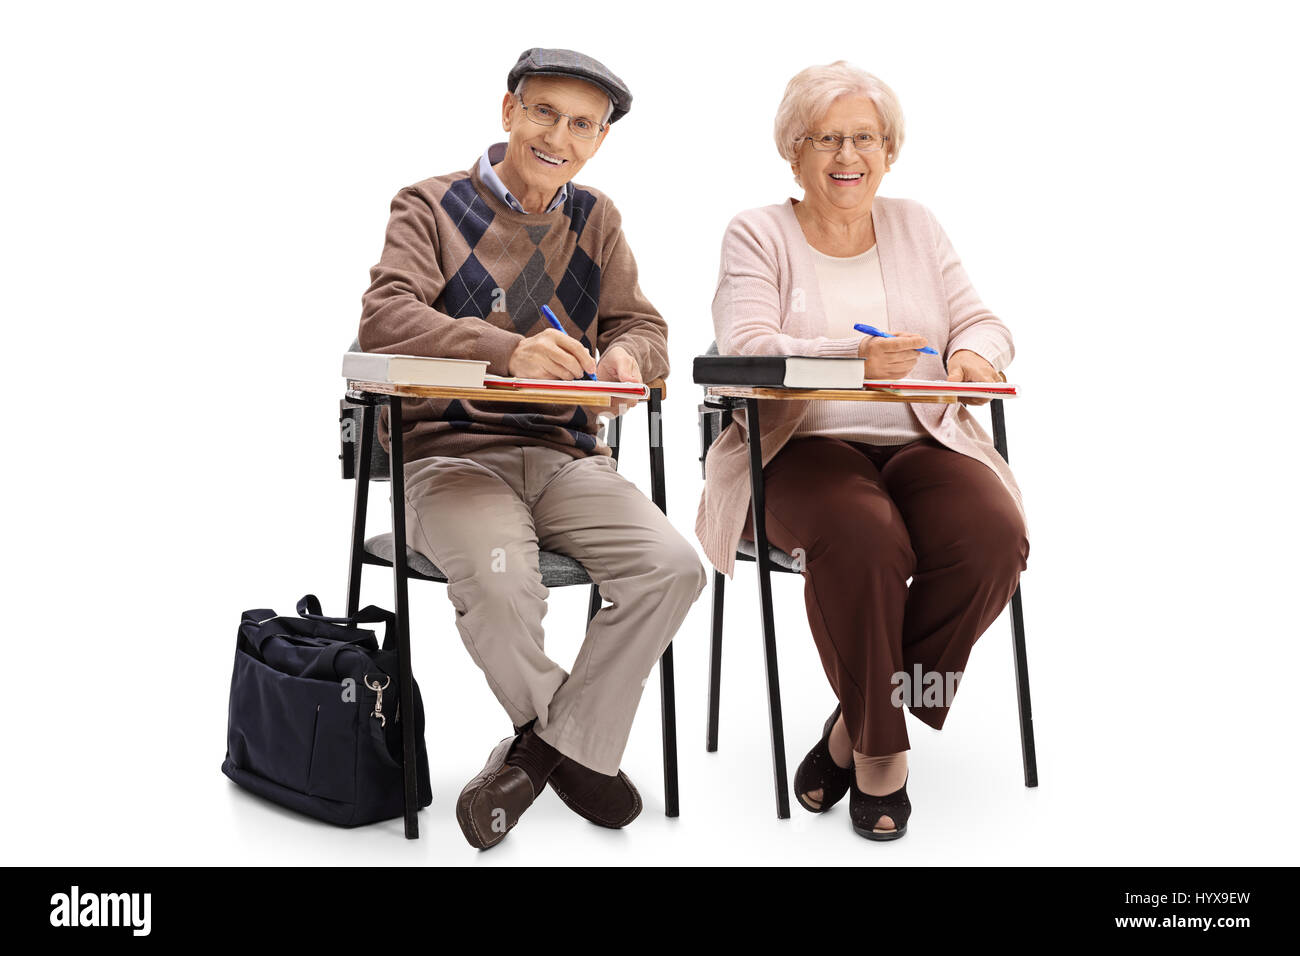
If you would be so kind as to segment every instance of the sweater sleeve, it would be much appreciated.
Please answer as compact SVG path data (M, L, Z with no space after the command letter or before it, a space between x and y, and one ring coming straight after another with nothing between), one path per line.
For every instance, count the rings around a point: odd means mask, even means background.
M722 355L748 355L775 354L832 357L857 357L861 336L834 338L823 336L803 338L781 332L783 295L778 282L777 254L774 240L758 225L738 216L729 223L723 238L719 277L712 305L717 352ZM791 309L802 308L807 292L794 288L790 294Z
M637 265L621 225L621 215L605 196L608 206L605 214L606 236L602 246L600 297L597 314L597 348L602 355L613 346L621 346L636 360L644 382L667 377L669 370L666 322L639 288Z
M426 196L413 187L403 188L392 201L381 261L370 269L371 284L363 296L358 339L362 351L488 361L490 374L508 375L508 359L523 336L474 316L453 317L433 307L446 285L441 259L435 214Z
M947 350L944 356L945 366L953 353L963 349L972 351L986 359L997 372L1005 369L1014 358L1014 348L1010 332L1000 319L986 308L979 297L949 239L931 211L925 208L934 229L936 255L947 302L950 327Z

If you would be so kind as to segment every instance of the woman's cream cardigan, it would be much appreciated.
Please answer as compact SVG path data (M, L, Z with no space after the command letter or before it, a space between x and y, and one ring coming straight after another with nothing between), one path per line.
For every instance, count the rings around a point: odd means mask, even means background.
M795 215L792 201L748 210L731 219L724 236L718 284L712 306L718 353L738 355L779 354L856 357L861 336L839 339L822 336L826 324L811 253ZM872 210L891 331L920 333L939 355L921 354L909 377L945 380L947 359L958 348L981 354L999 372L1009 365L1015 353L1009 330L980 300L945 233L927 207L914 200L876 196ZM710 448L706 461L705 485L697 514L696 533L712 566L730 576L734 574L734 557L750 504L748 449L744 435L746 413L742 408ZM1025 516L1020 491L1011 472L988 435L964 404L913 404L913 408L925 429L944 446L983 462L998 474ZM764 466L781 450L809 406L809 401L760 401L761 440Z

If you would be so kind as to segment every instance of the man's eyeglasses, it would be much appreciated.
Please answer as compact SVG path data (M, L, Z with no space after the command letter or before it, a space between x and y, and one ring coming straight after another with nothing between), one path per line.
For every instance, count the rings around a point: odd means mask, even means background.
M812 143L814 149L820 151L839 151L845 139L851 139L854 146L859 152L869 152L881 149L889 138L873 131L859 131L848 136L830 132L823 132L802 138Z
M530 120L540 126L549 127L555 126L561 117L567 117L569 132L577 138L589 140L593 139L605 128L605 124L600 124L586 117L576 117L542 104L526 105L520 95L519 100L522 108Z

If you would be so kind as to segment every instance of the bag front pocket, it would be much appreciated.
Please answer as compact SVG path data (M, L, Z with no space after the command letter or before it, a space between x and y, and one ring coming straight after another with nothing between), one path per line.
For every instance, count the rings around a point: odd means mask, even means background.
M228 748L231 760L237 766L299 793L306 793L320 721L326 719L329 701L340 699L339 685L333 682L304 679L283 674L241 651L236 657L229 708Z
M356 797L358 726L364 704L362 700L345 702L337 692L332 698L323 700L318 703L306 792L311 795L342 802L353 803Z

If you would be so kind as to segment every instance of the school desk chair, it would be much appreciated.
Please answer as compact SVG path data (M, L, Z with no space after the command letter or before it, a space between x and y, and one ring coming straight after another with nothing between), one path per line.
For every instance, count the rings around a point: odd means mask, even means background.
M339 405L342 478L355 481L347 602L349 616L359 609L362 568L367 564L393 568L395 582L412 579L447 584L447 577L426 556L408 546L397 556L392 532L365 537L369 482L392 480L391 458L374 436L378 406L388 404L388 397L349 391ZM672 647L671 642L659 659L665 803L666 816L676 817L679 813L675 699ZM662 421L661 404L667 388L662 378L648 383L650 396L647 402L651 499L666 514L666 475L659 431ZM549 588L591 584L587 623L603 606L598 587L578 561L557 551L539 550L539 567L543 585ZM606 419L607 442L617 469L622 414ZM396 586L398 629L409 628L404 605L405 583ZM406 829L409 839L419 835L413 810L408 799ZM402 510L394 506L392 520L399 521ZM358 341L354 340L348 351L361 351ZM409 668L409 662L399 660L399 667Z
M755 529L756 542L740 539L735 560L756 563L759 576L760 616L762 623L778 818L789 818L790 812L774 623L771 607L771 571L800 574L794 557L767 543L764 527ZM1013 645L1025 787L1038 786L1020 585L1011 598ZM706 750L713 753L718 750L721 665L725 575L715 568L711 591L711 639ZM707 391L703 402L699 407L701 476L710 446L731 422L734 408L746 408L749 423L758 422L758 399L709 395ZM762 507L765 500L761 458L757 444L750 444L751 510L755 501ZM1008 464L1003 399L993 399L990 404L995 447ZM712 342L705 355L718 355L717 344ZM767 561L758 561L759 548L765 546Z

